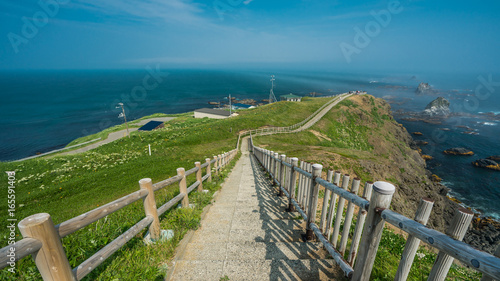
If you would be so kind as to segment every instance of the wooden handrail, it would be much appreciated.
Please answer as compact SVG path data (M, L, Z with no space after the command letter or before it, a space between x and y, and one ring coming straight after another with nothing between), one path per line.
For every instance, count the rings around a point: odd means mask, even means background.
M36 239L32 238L24 238L21 240L16 242L12 245L0 249L0 265L6 266L19 260L29 255L37 252L42 246L42 242ZM14 248L13 252L11 248ZM14 253L13 255L10 253Z
M141 199L145 198L148 194L148 190L139 190L100 207L56 225L55 227L58 232L60 237L63 238L70 234L75 232L86 226L131 204Z
M385 209L381 212L382 218L392 225L410 234L431 246L453 257L463 263L479 271L487 274L491 276L500 276L500 258L494 256L485 252L478 250L463 242L454 239L438 231L431 229L420 223L406 217L393 211Z
M393 194L381 187L372 197L373 207L365 198L370 196L372 183L367 181L364 192L364 199L355 194L360 182L353 183L353 193L339 187L339 177L331 183L316 176L314 182L324 187L349 203L347 214L351 213L352 204L359 206L358 219L352 239L348 261L344 261L342 253L338 253L333 244L323 234L313 218L309 218L308 213L315 214L314 204L317 190L311 182L313 172L308 172L307 163L301 161L300 167L289 164L278 158L273 151L267 150L254 146L252 138L255 134L251 132L249 142L252 147L253 154L277 184L282 193L288 197L290 207L286 211L298 211L304 220L308 221L307 225L313 232L343 270L347 277L357 280L369 280L384 222L387 222L407 232L410 236L423 241L442 252L483 273L484 280L494 276L500 276L500 258L494 256L476 249L471 246L437 231L428 228L416 221L405 217L387 208ZM282 174L276 172L276 163L286 166L291 168L291 177L287 187L282 185ZM341 248L342 252L346 250L347 233L342 234ZM298 185L293 176L296 172L300 177ZM330 213L334 207L335 200L330 200ZM357 254L358 260L354 269L351 267ZM364 227L365 231L361 234L365 220L369 227ZM294 199L297 186L298 188L298 199ZM413 251L408 250L406 256L411 256ZM360 242L360 254L356 253ZM443 270L447 270L447 265L443 265ZM321 221L325 215L321 214ZM288 191L294 191L293 195Z
M150 179L144 179L140 181L141 189L83 214L56 225L53 224L49 214L35 214L21 221L19 225L22 233L28 236L12 245L0 248L0 269L8 266L10 261L14 262L32 254L36 254L40 251L45 251L44 255L37 255L36 262L42 276L46 280L56 279L61 280L80 280L109 257L142 230L156 221L155 234L159 224L158 218L180 201L186 206L188 194L197 187L201 187L203 181L211 178L210 164L217 163L215 169L220 170L235 157L237 150L233 149L229 152L225 153L218 158L211 160L208 157L202 166L199 162L195 162L195 167L185 172L183 168L178 168L183 171L177 175L154 184L152 184ZM72 270L65 255L60 239L80 229L141 199L145 199L144 204L146 216L132 227L78 266ZM181 192L159 208L155 207L154 192L177 182L181 184ZM188 188L185 187L186 177L194 173L197 175L197 181ZM42 236L38 239L38 228L43 228ZM16 254L10 258L9 253L13 248ZM206 175L201 177L203 168L207 168ZM45 253L54 249L58 248L55 252L49 255ZM152 234L151 238L156 239L158 235ZM182 191L184 184L184 193Z
M159 182L155 184L153 184L153 190L156 191L161 189L167 186L177 182L181 180L181 177L177 175L170 178Z
M110 256L138 234L141 231L154 221L151 216L147 216L133 226L103 248L89 258L73 269L73 273L76 277L79 281L95 268L103 262Z

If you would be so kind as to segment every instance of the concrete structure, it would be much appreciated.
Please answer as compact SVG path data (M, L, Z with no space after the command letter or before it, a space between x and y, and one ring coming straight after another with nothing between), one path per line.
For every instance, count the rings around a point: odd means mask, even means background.
M300 102L302 97L295 95L291 93L287 95L284 95L280 96L281 101L287 101Z
M194 117L197 118L202 118L206 117L214 119L224 119L230 117L230 113L229 111L214 109L206 108L202 108L194 111Z

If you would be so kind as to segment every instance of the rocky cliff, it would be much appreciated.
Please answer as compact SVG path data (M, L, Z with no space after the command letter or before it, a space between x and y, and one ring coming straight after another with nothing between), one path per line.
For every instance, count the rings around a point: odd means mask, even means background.
M429 103L426 107L423 112L424 115L433 116L441 116L445 117L449 115L450 113L450 108L449 110L450 103L449 101L442 97L438 97L438 98Z
M448 188L432 180L432 174L426 168L426 164L412 137L402 125L397 123L392 117L389 103L368 95L353 96L336 107L307 132L292 135L279 135L266 138L262 143L270 149L288 155L292 155L313 163L321 163L327 169L337 170L351 175L351 178L358 177L362 182L383 180L395 184L396 190L391 206L392 209L410 218L414 217L420 198L429 198L435 201L434 207L428 224L430 228L445 232L455 212L459 205L447 198ZM494 236L480 230L468 233L468 241L494 241L490 243L485 242L478 246L484 250L492 251L494 242L500 240L500 236ZM447 103L437 101L439 106Z
M421 82L423 83L420 83L416 90L416 94L419 95L433 95L439 93L434 89L427 83Z

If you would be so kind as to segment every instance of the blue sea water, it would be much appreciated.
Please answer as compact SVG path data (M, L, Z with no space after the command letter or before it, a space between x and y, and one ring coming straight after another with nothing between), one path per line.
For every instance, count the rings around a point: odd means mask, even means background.
M127 118L131 120L155 113L180 113L208 106L207 101L219 101L230 94L238 99L251 98L258 100L269 98L270 74L276 75L275 92L277 96L290 93L301 95L316 92L328 95L354 90L366 90L369 94L395 101L392 105L393 111L420 111L437 96L415 96L415 90L420 82L428 82L451 102L452 111L470 113L471 117L451 118L439 125L401 120L402 116L395 116L410 132L419 131L425 135L414 138L429 141L429 145L422 147L424 153L435 157L427 163L431 171L444 179L444 184L451 188L451 194L466 204L480 210L486 215L500 219L500 208L494 204L500 200L500 173L473 167L470 162L477 159L500 154L500 124L476 117L479 112L500 112L500 88L482 87L479 96L474 90L489 79L488 74L394 73L365 74L361 73L287 71L162 70L163 74L158 80L152 79L147 80L147 91L137 91L149 74L148 70L118 70L74 71L33 71L0 73L0 121L0 160L5 161L17 159L63 147L74 139L100 131L106 128L124 122L117 117L121 110L115 107L120 100L126 105ZM441 151L452 147L467 147L477 154L471 157L446 156ZM456 125L471 127L478 135L464 134L465 129Z

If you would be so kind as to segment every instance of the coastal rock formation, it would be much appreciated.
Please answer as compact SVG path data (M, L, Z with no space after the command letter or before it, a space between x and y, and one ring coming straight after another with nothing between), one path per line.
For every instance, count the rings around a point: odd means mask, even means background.
M500 162L500 155L493 155L495 156L490 156L485 159L487 159L492 160L498 162Z
M328 128L339 127L349 130L354 123L357 129L345 133L347 137L355 138L355 141L342 143L346 148L339 150L332 146L332 142L320 141L318 144L318 138L313 138L306 144L298 146L288 138L278 136L268 140L269 148L275 146L284 147L284 152L295 153L299 151L311 162L324 164L324 169L338 170L342 173L361 178L363 182L369 181L386 180L396 185L396 190L391 203L391 209L410 218L414 217L419 201L423 198L431 198L435 203L427 226L444 233L448 227L459 205L446 197L449 191L447 187L432 180L438 180L430 171L426 170L426 162L422 157L420 149L415 143L410 132L391 118L384 118L382 122L377 122L377 116L391 116L390 105L383 100L366 95L361 96L357 95L349 98L349 103L342 103L318 122L315 129L334 141L338 141L333 131ZM486 250L491 253L495 246L492 236L482 232L474 233L470 232L465 235L471 241L493 241L480 246L479 249ZM377 115L370 114L377 107ZM366 144L363 146L356 146L357 143ZM332 125L333 120L338 123Z
M495 221L488 217L476 217L472 223L472 228L464 238L464 242L473 246L479 249L492 253L495 249L495 247L500 239L500 223Z
M428 155L422 155L422 158L427 161L430 160L434 159L433 158L432 156Z
M442 180L440 177L434 174L432 174L431 179L433 182L441 182Z
M428 142L427 141L417 140L418 141L414 141L415 145L420 146L428 145Z
M492 160L488 159L480 159L473 162L472 163L474 166L488 169L500 171L500 165L496 162Z
M449 115L450 113L450 108L449 110L450 103L449 101L442 97L438 97L438 98L434 100L426 106L425 110L424 108L423 114L429 116L441 116L445 117Z
M423 83L420 83L416 90L416 94L421 95L430 95L437 94L437 91L434 89L427 83L421 82Z
M474 152L465 148L458 147L456 148L451 148L443 151L444 154L451 155L455 155L470 156L474 155Z
M413 135L420 136L422 136L424 134L420 132L413 132Z

